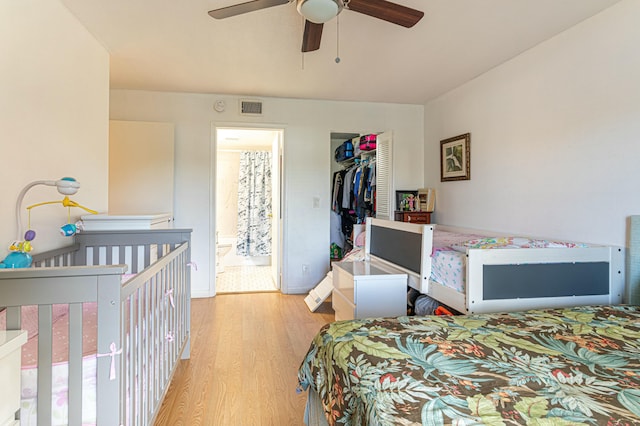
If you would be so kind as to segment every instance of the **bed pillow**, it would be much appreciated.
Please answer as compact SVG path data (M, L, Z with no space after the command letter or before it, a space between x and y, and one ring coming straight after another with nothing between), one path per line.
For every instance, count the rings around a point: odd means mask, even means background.
M487 237L483 238L469 240L451 245L455 251L465 252L469 249L488 249L511 248L564 248L589 247L585 244L559 241L551 241L539 239L532 239L521 237Z

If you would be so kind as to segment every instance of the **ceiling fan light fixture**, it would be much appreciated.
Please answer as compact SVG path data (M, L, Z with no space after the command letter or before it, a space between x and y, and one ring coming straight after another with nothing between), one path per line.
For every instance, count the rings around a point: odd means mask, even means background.
M317 24L321 24L327 22L339 14L343 7L343 3L342 0L297 0L297 10L307 20Z

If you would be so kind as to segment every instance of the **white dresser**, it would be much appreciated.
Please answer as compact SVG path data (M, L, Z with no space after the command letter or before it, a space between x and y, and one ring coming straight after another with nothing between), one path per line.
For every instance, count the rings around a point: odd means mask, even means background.
M85 215L81 217L83 224L84 230L88 231L99 230L134 230L157 229L167 229L172 228L172 224L173 218L171 213L159 213L158 214L138 215L113 215L107 214Z
M2 379L2 384L0 387L0 426L12 426L19 425L19 421L15 419L16 412L20 409L21 389L21 350L22 346L27 340L27 331L16 330L18 331L0 331L0 376Z
M333 264L333 285L332 304L335 314L335 321L358 318L377 317L386 317L406 315L407 305L407 274L385 268L384 270L368 261L358 261L354 262L337 262Z

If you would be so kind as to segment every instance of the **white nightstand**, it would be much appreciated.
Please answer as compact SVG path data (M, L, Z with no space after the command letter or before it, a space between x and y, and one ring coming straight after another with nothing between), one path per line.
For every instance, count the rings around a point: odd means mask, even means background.
M20 409L21 389L21 346L27 342L27 331L18 330L16 331L0 331L0 377L2 377L2 384L0 387L0 426L19 425L19 421L15 420L16 414Z
M333 264L333 288L332 304L335 314L335 321L371 317L393 317L406 315L407 303L407 285L408 275L399 271L384 270L367 261L357 261L355 262L337 262Z

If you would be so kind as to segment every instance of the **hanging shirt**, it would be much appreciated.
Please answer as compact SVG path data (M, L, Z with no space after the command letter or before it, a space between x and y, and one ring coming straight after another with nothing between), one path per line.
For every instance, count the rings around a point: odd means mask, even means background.
M351 196L353 189L353 180L354 168L348 170L345 174L343 181L343 194L341 206L344 209L351 209Z
M332 193L332 210L338 212L341 206L342 199L343 193L342 195L343 187L343 179L344 171L339 171L334 174L334 183Z

